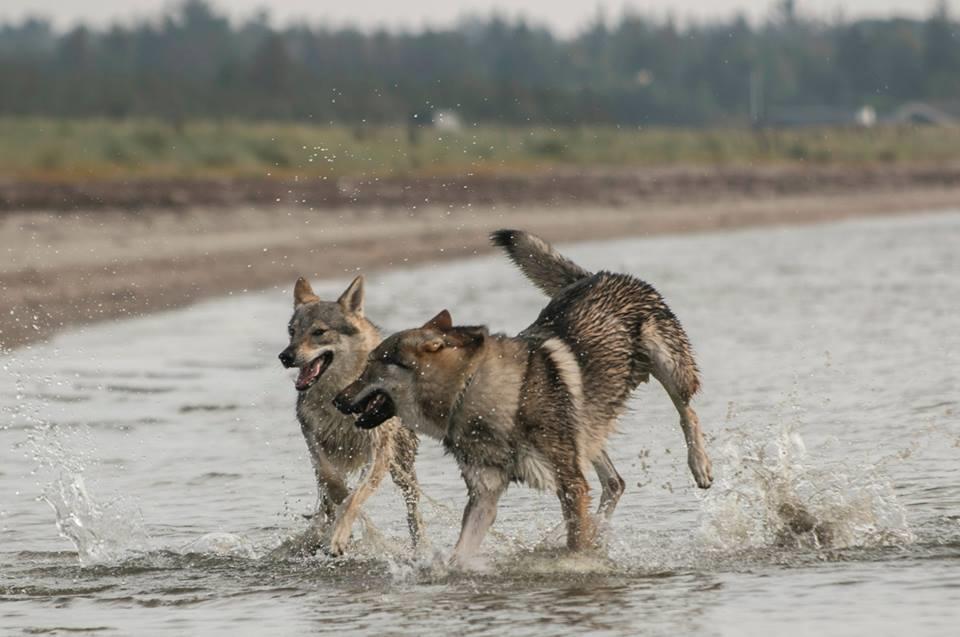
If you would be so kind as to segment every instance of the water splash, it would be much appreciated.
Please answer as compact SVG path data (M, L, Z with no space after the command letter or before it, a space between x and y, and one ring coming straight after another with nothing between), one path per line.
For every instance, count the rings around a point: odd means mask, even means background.
M124 496L118 495L102 501L89 492L85 478L89 468L96 465L90 452L90 433L82 428L67 430L51 425L42 425L33 430L28 440L28 446L38 466L36 473L40 487L40 498L54 510L56 527L61 536L71 541L76 548L81 565L115 563L150 551L150 539L145 529L140 512Z
M89 494L82 475L62 475L42 493L41 499L50 505L56 516L56 526L61 536L71 541L76 547L81 564L86 565L118 562L143 552L147 537L138 513L130 509L121 498L101 504Z
M897 501L892 484L877 465L855 465L845 461L821 461L829 454L814 454L817 460L812 460L801 437L794 427L786 425L757 437L754 432L734 429L727 443L719 447L717 481L703 501L699 536L707 546L722 551L729 551L770 547L827 548L894 546L909 544L916 539L907 521L905 508Z

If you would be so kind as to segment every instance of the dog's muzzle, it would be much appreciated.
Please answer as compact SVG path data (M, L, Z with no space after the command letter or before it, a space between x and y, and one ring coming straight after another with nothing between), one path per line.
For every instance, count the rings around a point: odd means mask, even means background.
M396 407L394 401L385 391L377 389L370 392L358 399L356 397L362 394L364 387L360 381L356 381L338 394L334 399L333 404L342 413L350 415L356 415L356 426L365 429L374 429L396 415Z
M284 368L289 368L294 366L295 357L295 353L292 346L286 348L280 353L278 357L280 361Z
M333 360L334 356L333 351L326 351L313 359L305 365L300 366L300 372L295 382L295 386L298 391L305 391L314 385L329 367ZM296 367L297 355L295 348L292 346L287 348L280 353L278 358L285 368L289 368Z

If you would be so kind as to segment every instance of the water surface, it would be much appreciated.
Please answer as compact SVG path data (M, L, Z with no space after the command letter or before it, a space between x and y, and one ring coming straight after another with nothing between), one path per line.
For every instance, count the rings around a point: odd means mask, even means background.
M78 330L0 358L4 380L0 387L0 632L86 632L113 634L295 634L349 631L353 634L770 634L953 634L960 619L960 316L960 213L792 228L566 246L566 252L587 267L633 272L656 285L683 321L698 352L705 388L696 402L714 460L717 482L705 493L692 485L676 415L664 391L656 384L640 388L610 447L628 487L599 554L573 558L558 549L559 507L554 496L513 486L505 497L479 573L450 573L443 565L456 536L465 494L457 469L433 441L423 441L419 465L431 551L410 555L398 491L388 484L366 506L375 528L357 528L353 555L277 564L261 557L283 537L300 529L315 500L309 463L293 412L292 378L277 363L290 307L287 289L214 300L183 310ZM379 275L368 281L367 313L388 330L416 325L446 306L458 321L515 333L532 321L545 301L503 258L494 256ZM789 532L783 506L802 507L824 533ZM346 279L315 285L326 297L338 295Z

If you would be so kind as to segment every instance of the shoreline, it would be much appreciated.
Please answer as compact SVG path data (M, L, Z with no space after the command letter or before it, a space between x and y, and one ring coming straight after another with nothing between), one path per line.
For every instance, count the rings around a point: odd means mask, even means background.
M752 198L853 193L861 191L930 188L960 188L960 162L917 162L897 163L825 164L786 163L762 165L672 165L627 167L554 165L514 172L484 169L477 172L425 175L320 178L315 175L298 178L237 177L170 177L64 180L0 179L0 217L26 211L96 212L125 210L135 214L156 210L231 209L243 206L290 206L318 210L415 208L419 206L510 205L518 206L592 204L608 206L628 206L642 200L659 203L688 203L741 197Z
M291 285L298 275L328 279L446 259L489 253L488 232L499 227L523 227L556 242L727 230L755 226L811 224L867 216L881 216L960 209L960 184L901 188L889 185L872 189L779 196L705 196L701 192L685 201L646 200L550 203L518 206L508 203L383 208L354 206L317 210L291 205L155 209L134 214L115 210L72 212L7 212L0 216L0 251L8 257L0 267L0 351L43 341L69 327L172 309L228 293Z

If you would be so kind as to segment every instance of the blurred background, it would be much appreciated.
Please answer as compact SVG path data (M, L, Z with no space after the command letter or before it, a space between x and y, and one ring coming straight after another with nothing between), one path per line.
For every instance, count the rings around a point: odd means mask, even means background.
M153 1L6 0L0 8L0 206L7 263L3 269L0 343L8 347L36 339L61 325L176 305L204 295L273 285L300 273L330 277L358 267L380 267L476 251L490 226L525 223L557 239L588 238L932 208L953 202L960 179L960 29L949 2L792 0L573 3L484 1L315 3L301 0Z
M960 276L960 0L654 0L563 2L552 0L186 0L0 0L0 494L0 634L407 635L949 635L960 625ZM458 469L434 441L422 440L417 464L432 551L409 556L400 495L388 484L363 506L373 520L347 558L288 562L257 558L306 525L304 515L315 510L316 483L294 410L293 372L279 366L296 277L307 276L324 299L336 298L358 271L366 274L367 312L387 333L419 324L447 306L457 322L515 333L531 322L546 301L486 240L491 229L524 227L556 243L583 267L631 273L655 284L684 323L697 352L705 387L696 400L718 481L704 493L690 479L675 409L656 383L639 388L608 448L628 487L598 555L558 554L560 514L554 494L511 488L484 549L492 568L475 577L445 570L467 496Z

